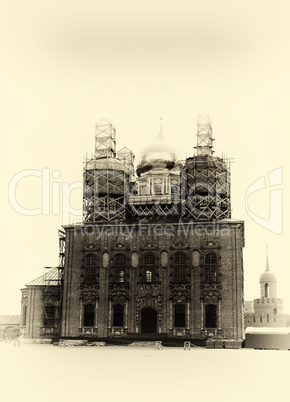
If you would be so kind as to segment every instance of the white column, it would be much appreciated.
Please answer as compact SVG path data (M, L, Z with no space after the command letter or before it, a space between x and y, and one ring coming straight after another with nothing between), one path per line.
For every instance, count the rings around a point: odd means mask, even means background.
M147 185L146 194L151 194L150 178L151 177L148 177L147 181Z
M186 328L189 329L190 319L190 303L188 300L187 305L187 319Z
M204 311L203 300L201 300L201 330L205 329L204 328Z

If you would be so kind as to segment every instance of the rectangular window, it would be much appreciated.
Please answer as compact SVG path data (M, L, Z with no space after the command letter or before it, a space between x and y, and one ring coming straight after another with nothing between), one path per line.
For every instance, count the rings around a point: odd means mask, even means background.
M93 304L86 304L84 308L84 314L83 325L86 326L90 326L90 327L94 326L95 312L95 308Z
M216 283L217 281L217 264L218 260L217 259L217 255L214 253L207 253L205 256L205 282L208 283Z
M174 281L178 283L179 282L186 282L186 254L182 252L176 252L174 256Z
M55 322L55 306L51 305L48 305L44 307L44 316L43 325L46 326L50 326L50 327L54 326Z
M209 328L216 328L217 326L217 309L215 305L207 305L205 309L205 317L206 327Z
M124 323L124 306L119 304L118 304L114 306L113 325L113 326L117 326L122 327Z
M175 327L185 327L185 306L181 304L179 304L175 306Z

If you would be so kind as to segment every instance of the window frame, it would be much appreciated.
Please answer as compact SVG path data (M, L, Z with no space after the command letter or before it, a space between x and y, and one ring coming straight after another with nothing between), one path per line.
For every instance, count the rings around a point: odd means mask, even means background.
M120 303L113 305L113 327L124 327L124 305ZM115 311L118 309L120 309L120 311ZM121 310L120 308L121 306Z
M179 283L183 283L187 282L187 256L185 252L181 251L176 251L178 252L175 252L173 257L174 275L174 282Z
M205 327L208 328L217 328L218 320L218 314L217 306L214 304L207 304L205 307ZM209 324L214 324L212 325L207 325ZM211 311L208 310L212 309L211 310Z
M84 259L84 282L90 284L96 283L97 281L97 258L95 254L91 253L89 254L87 254Z
M214 252L210 251L211 252L207 252L204 256L204 277L205 283L217 283L218 281L218 254Z
M115 264L114 265L114 281L118 283L122 283L126 282L126 257L125 255L121 253L117 253L114 257Z
M52 304L47 304L45 305L44 306L43 325L45 327L53 327L55 326L56 318L56 306ZM50 314L49 310L49 308L52 313L53 311L53 314Z
M175 328L185 328L186 326L186 308L185 304L181 303L177 303L174 307L174 324ZM178 311L178 309L182 310L183 311ZM176 325L179 324L181 325Z
M155 254L151 252L148 252L143 255L144 270L144 274L145 282L147 283L151 283L153 282L155 278L155 274L156 258Z
M87 303L84 305L83 312L83 326L86 327L94 327L95 323L95 305L92 303ZM92 307L92 311L85 311L90 307Z

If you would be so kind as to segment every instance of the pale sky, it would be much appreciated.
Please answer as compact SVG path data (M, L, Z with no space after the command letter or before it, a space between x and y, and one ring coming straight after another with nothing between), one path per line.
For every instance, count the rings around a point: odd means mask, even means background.
M108 1L67 0L61 1L14 1L2 4L0 31L2 56L1 93L1 128L3 147L1 162L3 193L1 201L2 219L2 279L0 283L0 314L20 314L20 288L43 273L43 267L58 265L58 230L66 220L66 211L55 212L58 187L61 201L66 198L64 187L82 181L83 157L94 152L95 122L104 117L112 121L117 130L117 149L127 146L137 154L142 147L154 140L159 130L159 119L162 112L165 135L169 142L176 145L184 155L191 156L196 142L196 120L198 113L208 113L212 119L215 155L225 154L235 160L232 166L232 218L245 220L246 245L244 250L245 300L259 297L259 277L266 267L266 243L268 243L270 268L278 278L278 296L284 299L285 309L290 312L288 247L290 243L288 220L290 162L288 158L290 67L289 48L290 42L289 1L207 1ZM24 177L16 187L17 204L28 209L43 208L38 216L26 216L16 211L8 197L8 188L14 176L26 170L32 170L43 177ZM249 215L246 206L246 190L261 177L265 177L266 187L248 196ZM73 208L82 208L82 191L76 188L70 196ZM50 211L42 207L42 186L50 191ZM274 179L269 187L268 174L272 171ZM284 209L280 205L282 189ZM80 217L71 215L71 222Z

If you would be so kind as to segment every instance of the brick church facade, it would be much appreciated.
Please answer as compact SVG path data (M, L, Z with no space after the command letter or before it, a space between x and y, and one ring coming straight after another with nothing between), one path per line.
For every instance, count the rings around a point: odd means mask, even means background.
M240 340L244 338L243 307L243 270L244 222L231 218L230 192L230 170L226 159L213 156L211 123L202 115L198 123L196 155L181 162L174 148L165 143L162 127L156 141L141 152L135 176L133 153L125 147L116 154L115 148L116 142L115 130L111 123L104 121L97 123L95 156L86 162L84 172L83 223L64 226L60 232L60 265L22 288L22 333L25 338L58 337L62 338L89 339L164 339L205 340L209 338Z

